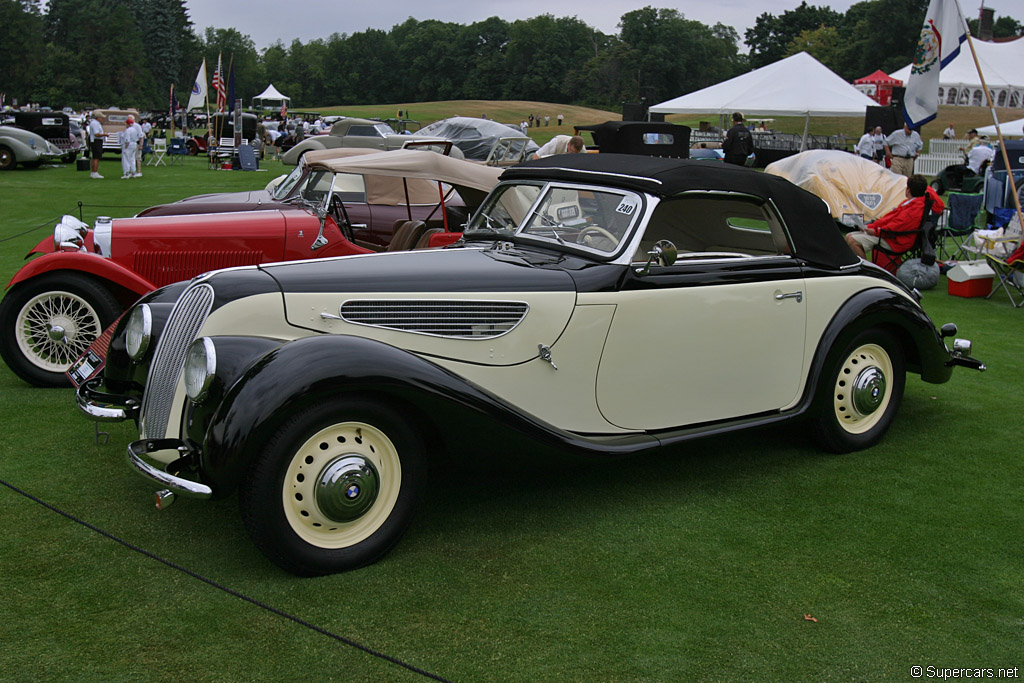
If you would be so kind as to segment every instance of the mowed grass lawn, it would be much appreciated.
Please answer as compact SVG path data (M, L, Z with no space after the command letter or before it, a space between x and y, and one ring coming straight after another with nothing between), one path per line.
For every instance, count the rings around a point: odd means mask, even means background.
M128 470L122 454L135 433L128 425L109 425L109 443L97 445L91 424L76 412L72 391L32 389L0 365L0 479L106 532L286 613L443 678L460 681L612 681L909 680L912 667L1024 669L1024 468L1021 464L1024 310L1013 309L1001 292L989 301L949 296L945 281L925 294L924 307L938 324L954 320L990 367L985 374L958 369L947 385L927 385L912 375L895 425L881 446L840 457L819 452L800 424L690 442L684 446L625 460L541 466L491 461L492 443L479 442L475 469L437 468L417 519L397 548L374 566L341 575L303 580L284 573L263 558L246 537L234 499L214 502L181 501L163 514L152 508L152 487ZM424 676L311 630L134 551L0 485L0 678L7 680L259 680L414 681ZM0 173L0 272L8 279L62 213L76 213L79 200L90 225L97 215L129 216L144 206L205 192L259 188L284 169L274 162L258 173L211 171L197 158L175 167L146 168L143 179L121 181L117 159L101 162L102 182L68 166ZM700 363L701 349L679 349L679 363Z

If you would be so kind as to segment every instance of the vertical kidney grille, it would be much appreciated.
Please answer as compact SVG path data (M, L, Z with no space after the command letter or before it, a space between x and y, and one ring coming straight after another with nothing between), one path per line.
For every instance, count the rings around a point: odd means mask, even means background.
M221 251L142 251L134 253L133 270L158 287L192 278L202 273L217 269L258 264L264 261L262 250L225 250Z
M407 332L452 338L469 339L488 339L500 336L510 331L524 319L529 308L526 302L467 300L349 300L341 306L340 312L343 319L351 323Z
M141 434L143 438L164 438L177 383L182 371L187 350L198 334L211 309L214 297L213 288L206 283L187 288L175 305L157 345L146 384L141 411Z

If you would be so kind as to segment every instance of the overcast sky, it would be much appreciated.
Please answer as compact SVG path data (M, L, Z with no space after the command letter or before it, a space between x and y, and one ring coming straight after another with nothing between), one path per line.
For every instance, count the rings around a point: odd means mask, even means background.
M740 36L741 50L746 51L742 43L744 31L754 24L757 17L766 12L777 16L798 6L801 0L686 0L666 3L655 0L592 0L585 2L555 2L547 0L397 0L358 1L348 0L301 0L288 4L280 0L185 0L197 33L202 34L209 25L220 28L233 27L251 38L260 51L280 39L286 46L295 39L305 42L339 33L351 34L371 28L387 30L411 17L420 20L433 19L467 25L495 15L509 21L550 14L556 17L574 16L590 26L606 34L618 33L617 24L623 13L646 6L676 8L688 19L711 25L720 22L734 27ZM1020 0L984 0L985 6L995 9L997 18L1005 13L1024 23L1024 8ZM829 7L844 13L855 0L809 0L809 5ZM976 18L983 0L959 0L966 18Z

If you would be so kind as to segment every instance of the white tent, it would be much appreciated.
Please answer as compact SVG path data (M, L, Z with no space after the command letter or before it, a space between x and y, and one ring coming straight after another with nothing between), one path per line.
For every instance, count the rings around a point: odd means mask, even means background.
M1006 122L1000 122L1000 130L1004 137L1014 137L1021 136L1024 131L1024 118ZM979 135L996 136L996 128L994 124L989 126L983 127L977 129Z
M692 115L714 113L725 115L735 111L742 112L748 119L763 116L805 116L805 140L811 116L864 116L868 106L878 106L874 101L804 51L795 55L701 90L649 107L652 113L679 113Z
M1024 108L1024 70L1020 69L1024 61L1024 38L1008 42L991 43L974 40L974 44L985 80L991 92L997 107ZM939 103L946 105L971 106L988 106L983 92L980 78L970 48L965 43L956 58L940 72ZM905 82L910 73L911 64L889 75Z
M273 84L269 84L263 93L253 98L253 108L257 108L257 101L260 101L259 106L263 108L277 108L286 102L290 103L290 98L280 93ZM268 106L266 102L274 103Z

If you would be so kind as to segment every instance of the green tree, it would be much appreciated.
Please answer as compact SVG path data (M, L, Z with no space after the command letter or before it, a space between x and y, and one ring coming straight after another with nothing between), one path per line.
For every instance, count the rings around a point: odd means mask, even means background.
M1024 36L1024 25L1011 17L1005 16L1000 16L993 23L993 38L1007 38ZM968 24L972 36L977 37L979 21L978 19L969 19Z
M822 26L816 29L801 32L788 46L786 56L794 55L800 52L806 52L833 71L838 72L846 67L846 53L843 47L843 41L839 31L834 27Z
M791 43L804 31L813 31L823 26L843 28L844 16L829 8L810 5L804 0L798 7L783 13L777 17L768 13L761 14L756 20L754 26L745 31L745 44L751 49L749 58L751 67L758 68L777 61L785 57Z
M243 107L248 107L251 103L251 98L259 94L267 84L259 85L263 78L258 55L252 39L233 28L223 29L206 27L204 46L208 69L208 75L211 80L219 56L221 57L225 80L232 70L235 77L235 97L242 100ZM228 102L228 109L232 107L234 103ZM211 100L216 96L211 91Z
M6 93L8 105L16 98L23 104L32 96L49 105L55 102L37 93L38 80L44 67L40 46L43 42L44 27L37 0L0 0L0 65L0 92Z
M463 80L463 98L493 100L501 98L506 72L506 54L510 38L510 24L497 16L466 26L462 32L462 41L469 51L468 72Z
M895 71L912 62L929 0L867 0L855 4L847 11L844 32L847 38L844 50L846 57L843 68L838 71L839 75L851 81L880 69L888 73Z

